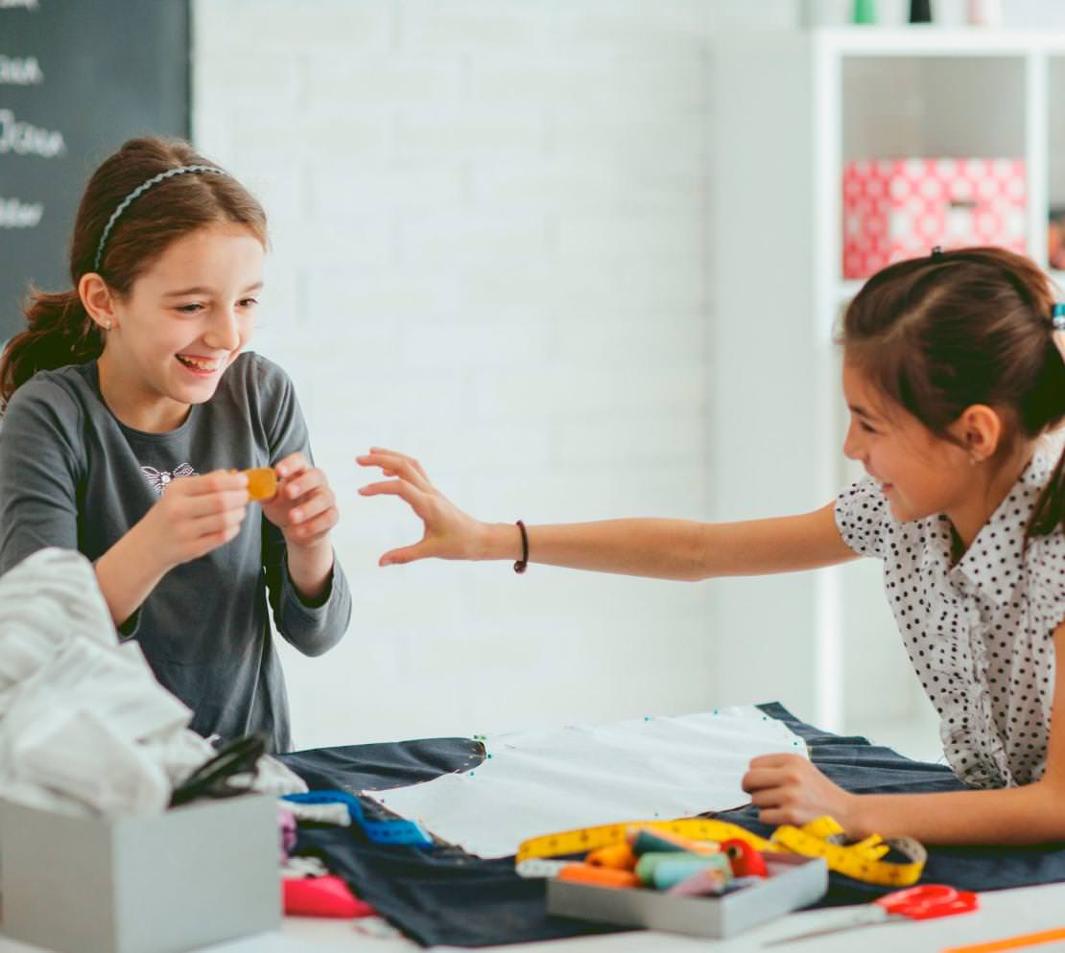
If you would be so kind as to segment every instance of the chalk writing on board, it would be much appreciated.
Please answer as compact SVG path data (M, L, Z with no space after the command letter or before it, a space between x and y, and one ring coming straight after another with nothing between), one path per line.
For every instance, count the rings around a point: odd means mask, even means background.
M0 228L33 228L41 221L44 207L41 203L23 203L17 199L0 197Z
M0 155L12 152L21 155L35 155L46 158L53 158L65 152L66 148L62 134L57 131L42 129L16 119L12 111L7 109L0 109Z
M15 85L33 85L43 83L44 75L35 57L15 58L0 54L0 84Z
M38 0L0 0L0 9L24 8L28 10L36 10L39 5Z

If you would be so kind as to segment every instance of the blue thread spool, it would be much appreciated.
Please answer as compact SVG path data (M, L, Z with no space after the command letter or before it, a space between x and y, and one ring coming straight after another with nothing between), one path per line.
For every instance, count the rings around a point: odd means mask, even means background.
M727 858L723 855L712 855L705 857L693 855L674 855L670 858L660 862L653 867L652 880L654 887L659 890L668 890L698 873L712 870L726 881L732 877Z
M686 879L698 871L711 867L730 870L727 857L720 855L701 856L692 854L671 852L672 853L649 853L642 856L637 863L635 873L642 883L653 886L658 889L667 889Z

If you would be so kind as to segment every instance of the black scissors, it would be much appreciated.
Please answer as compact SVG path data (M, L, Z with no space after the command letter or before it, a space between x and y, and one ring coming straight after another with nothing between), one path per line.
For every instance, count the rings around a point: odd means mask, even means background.
M265 752L266 735L257 733L237 739L226 744L211 758L198 768L180 785L173 790L169 807L175 807L199 798L224 798L246 793L251 790L258 773L257 762Z

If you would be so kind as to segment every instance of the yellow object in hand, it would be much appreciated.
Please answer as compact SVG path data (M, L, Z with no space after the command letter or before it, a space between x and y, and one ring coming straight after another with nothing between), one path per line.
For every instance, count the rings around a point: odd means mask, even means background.
M250 500L261 501L272 499L276 495L278 487L278 479L275 471L271 467L251 468L243 471L248 479L248 492Z

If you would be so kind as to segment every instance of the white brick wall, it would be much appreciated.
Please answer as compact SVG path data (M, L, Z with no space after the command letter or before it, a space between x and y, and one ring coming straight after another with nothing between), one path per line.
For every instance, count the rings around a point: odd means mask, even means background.
M692 586L535 568L519 579L505 565L425 564L379 571L379 553L417 538L417 522L394 501L358 499L354 455L375 442L420 455L441 488L484 519L554 521L651 514L712 518L706 475L712 447L708 339L713 273L710 130L715 91L710 84L713 40L730 27L791 27L804 6L819 23L846 23L850 0L196 0L194 138L258 192L271 214L274 246L257 348L282 363L296 380L317 452L343 503L336 546L355 591L355 616L346 642L323 660L285 654L298 745L477 731L702 708L728 696L728 635L710 631L711 600L723 584L759 593L757 581ZM1009 0L1009 27L1062 27L1058 0ZM850 673L878 670L900 651L895 643L851 647ZM962 22L963 0L941 0L935 7L943 23ZM882 0L883 23L904 21L906 0ZM857 695L850 703L859 731L872 706Z
M718 648L707 623L712 587L606 577L536 567L520 579L506 565L427 564L379 571L378 554L417 537L417 523L395 500L362 500L353 456L374 442L418 454L442 489L484 519L546 521L654 514L706 517L707 389L710 43L716 25L744 15L744 3L694 0L312 0L201 0L196 5L194 122L196 143L258 191L272 219L273 246L258 349L282 363L297 382L318 458L339 492L343 515L335 543L356 595L353 625L344 643L327 657L310 661L285 652L297 744L301 746L482 730L703 708L716 701ZM778 25L793 16L789 3L776 3L760 14Z

